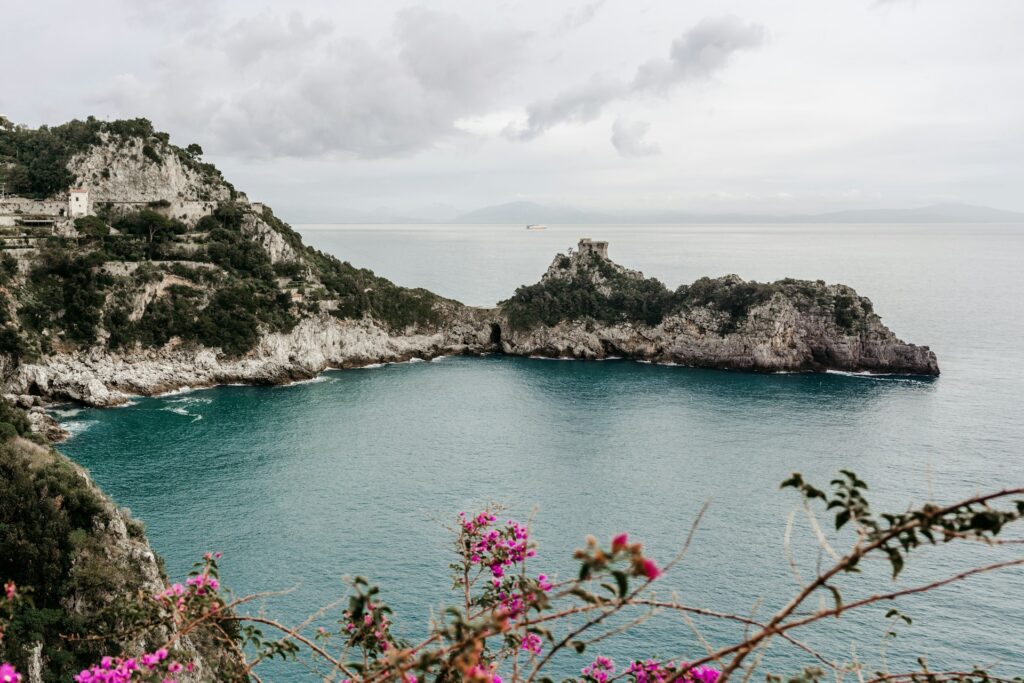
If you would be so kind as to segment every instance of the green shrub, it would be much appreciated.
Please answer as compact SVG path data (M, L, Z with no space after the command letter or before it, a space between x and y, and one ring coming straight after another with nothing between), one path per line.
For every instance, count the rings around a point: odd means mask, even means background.
M18 429L12 424L8 422L0 422L0 442L5 442L18 437L19 435Z
M142 152L145 157L157 163L162 163L162 158L153 146L149 144L144 144L142 148Z
M87 216L76 218L74 223L75 227L79 234L85 237L95 239L101 239L109 235L110 229L103 220L95 216Z
M553 326L564 320L590 319L609 324L628 322L657 325L670 310L672 303L671 293L656 278L640 278L624 273L603 259L579 260L576 274L547 279L533 285L519 287L511 298L501 303L512 327L518 329L529 329L540 325ZM560 259L556 264L563 271L571 265ZM604 292L593 284L598 279L602 281Z
M111 278L93 270L104 262L104 255L98 252L71 253L60 240L55 238L48 241L41 251L39 262L30 272L22 305L19 313L22 324L33 331L54 330L70 341L89 344L95 341L98 325L101 319L106 288L112 283Z

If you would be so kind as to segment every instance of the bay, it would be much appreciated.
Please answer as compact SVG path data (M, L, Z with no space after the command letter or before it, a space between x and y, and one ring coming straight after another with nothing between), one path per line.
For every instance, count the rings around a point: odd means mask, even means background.
M224 551L224 581L240 593L298 587L267 607L294 623L343 592L342 575L373 577L396 608L399 634L422 636L425 620L453 597L448 593L446 524L458 512L501 501L520 519L531 515L542 550L530 569L571 576L570 556L586 535L629 531L663 561L672 556L704 502L712 501L688 557L661 585L692 605L747 613L761 599L761 614L783 603L796 587L782 546L785 523L798 501L777 484L795 470L822 484L844 466L868 480L875 508L896 510L931 497L944 501L1024 481L1020 397L1024 338L1024 225L984 225L756 226L556 226L539 233L516 226L299 226L307 243L407 286L421 286L472 305L490 306L539 277L554 256L584 236L611 241L611 258L675 287L704 275L736 274L758 280L797 277L847 283L872 300L883 319L904 340L932 345L943 373L938 379L828 375L758 375L649 365L624 361L582 362L487 357L463 358L327 373L311 383L275 388L225 387L139 401L121 410L69 410L60 416L76 434L61 449L90 470L103 489L145 521L152 544L179 577L204 550ZM1024 669L1017 630L1024 617L1020 569L958 584L905 605L915 622L885 647L888 662L910 664L923 653L935 668L1002 662L1010 674ZM808 639L877 664L887 627L883 608L835 621ZM631 636L601 648L624 663L629 656L702 653L692 631L679 620L659 617ZM927 549L912 561L899 585L908 585L1007 556L1001 549ZM769 669L788 674L808 663L805 653L777 643L764 660ZM802 512L797 516L795 552L808 575L818 558ZM851 582L847 599L889 579L880 565ZM702 634L718 646L738 633L721 622L701 622ZM316 680L301 668L273 666L268 680ZM588 659L568 657L558 663L559 672L576 672Z

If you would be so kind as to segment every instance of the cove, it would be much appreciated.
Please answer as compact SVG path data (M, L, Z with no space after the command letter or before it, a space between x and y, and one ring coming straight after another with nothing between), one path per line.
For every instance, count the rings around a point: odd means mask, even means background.
M520 520L531 516L541 550L531 568L556 575L574 571L571 553L589 532L602 537L628 530L657 557L671 557L703 503L712 502L689 556L658 592L677 590L690 605L746 612L760 598L767 612L796 589L783 553L783 530L797 499L777 485L794 470L824 485L840 467L852 468L872 486L871 501L877 509L902 509L910 500L958 498L992 482L994 470L1016 471L1010 431L988 435L992 447L983 452L963 448L971 404L942 397L942 380L826 375L760 375L669 367L621 361L577 362L487 356L329 372L311 382L281 387L224 387L144 400L122 409L68 411L61 417L76 434L61 449L89 469L101 487L145 522L150 540L177 577L205 550L224 551L224 579L238 594L296 587L292 593L269 601L268 610L294 623L343 593L342 575L368 575L396 609L396 634L422 636L425 620L453 598L447 591L448 538L444 527L458 512L498 501ZM986 659L1022 665L1017 644L998 628L1000 619L1020 617L1024 603L1014 597L1020 571L979 578L904 606L916 623L889 646L889 661L906 661L923 652L936 667L961 655L964 629L971 629L973 650ZM816 630L811 642L856 643L860 656L873 662L887 626L883 608ZM602 651L614 656L662 645L673 653L700 647L684 623L659 618ZM920 553L899 581L906 586L980 560L972 549ZM807 663L798 651L776 645L766 657L767 669L790 673ZM801 517L797 517L797 556L810 572L817 555ZM267 669L270 680L316 680L298 668ZM736 631L716 622L701 624L705 636L719 643ZM885 581L883 566L848 584L852 596L870 580ZM585 658L566 657L560 665L566 674L578 670Z

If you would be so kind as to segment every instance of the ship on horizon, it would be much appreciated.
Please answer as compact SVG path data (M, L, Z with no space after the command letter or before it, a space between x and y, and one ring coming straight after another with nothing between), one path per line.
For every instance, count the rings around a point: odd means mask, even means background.
M547 226L543 224L528 224L526 227L527 230L546 230Z

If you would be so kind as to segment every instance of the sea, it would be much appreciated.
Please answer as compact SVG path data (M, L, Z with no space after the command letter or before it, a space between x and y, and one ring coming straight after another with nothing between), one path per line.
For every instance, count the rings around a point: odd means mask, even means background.
M237 595L279 591L251 607L294 625L346 594L345 577L368 576L394 610L395 634L414 640L459 597L451 591L452 527L458 513L501 504L501 518L528 520L539 547L528 571L569 579L579 570L571 556L590 533L604 541L625 531L662 564L675 555L706 505L684 560L653 586L660 599L766 619L830 558L815 539L808 512L792 490L778 487L794 471L824 489L841 468L852 470L870 486L866 496L876 512L899 512L928 501L947 502L1024 483L1024 224L837 225L556 225L530 232L521 225L298 225L306 243L406 286L419 286L474 306L492 306L541 276L554 257L585 237L609 241L611 259L675 287L703 276L734 274L761 281L790 277L849 284L871 300L884 321L901 339L933 348L942 370L939 378L837 374L752 374L630 362L460 356L325 373L311 381L280 387L229 386L134 400L128 407L100 410L65 405L54 412L74 435L60 448L90 471L102 489L144 522L152 545L177 579L206 551L222 551L222 579ZM1024 570L1018 567L972 578L896 604L912 623L885 616L892 604L877 605L794 633L836 661L860 663L866 671L912 669L923 656L933 671L987 665L1008 676L1024 674ZM719 619L659 613L627 632L553 659L551 677L572 676L598 653L613 657L620 668L648 656L692 659L743 636L743 628ZM974 566L1019 556L1019 548L962 542L914 550L896 582L887 563L878 560L836 581L844 601L936 580ZM769 672L788 676L819 663L800 648L778 640L762 655L756 681ZM259 670L264 681L315 681L323 672L305 665L275 662ZM820 507L811 508L832 545L842 549L854 541ZM340 606L310 623L336 629ZM828 593L807 610L832 604Z

